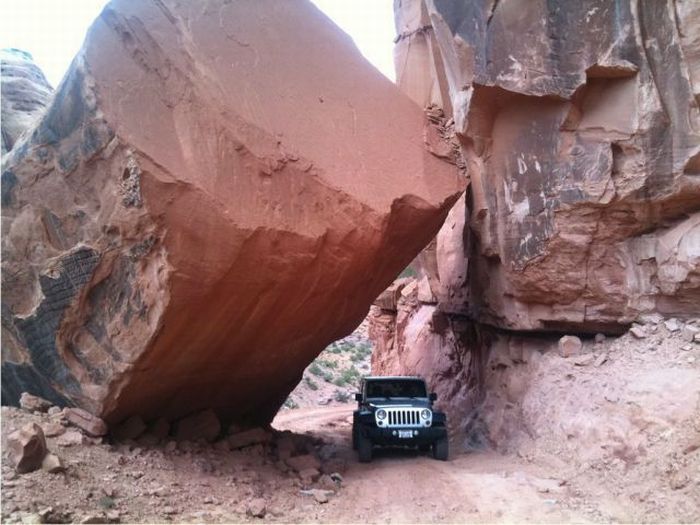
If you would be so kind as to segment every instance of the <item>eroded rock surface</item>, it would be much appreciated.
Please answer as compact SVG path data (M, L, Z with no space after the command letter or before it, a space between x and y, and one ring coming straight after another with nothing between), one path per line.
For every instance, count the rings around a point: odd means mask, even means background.
M42 120L28 138L15 146L3 166L3 181L12 180L3 209L3 402L12 402L25 390L59 404L75 403L115 424L137 413L147 421L158 415L172 419L211 407L222 419L268 421L318 352L359 324L373 299L434 235L464 186L455 168L424 148L425 121L421 109L364 61L350 40L309 2L138 2L114 0L101 13Z
M3 156L12 148L17 140L24 131L32 127L37 119L43 112L50 100L53 90L39 67L34 63L31 55L24 51L13 49L2 49L0 53L0 98L2 129L1 152ZM5 182L3 178L3 204L4 206Z
M467 228L463 211L456 210L439 234L424 270L443 308L501 328L527 330L621 331L643 312L657 311L666 315L693 316L700 305L700 144L698 106L698 10L694 2L539 2L464 2L453 0L401 0L396 2L398 77L401 87L419 103L439 103L452 118L472 182L466 200Z
M415 284L400 282L403 291L398 301L377 301L370 314L370 336L374 344L372 373L425 375L459 430L478 427L475 417L483 412L495 441L509 437L498 433L498 417L520 411L527 385L523 378L501 372L504 367L523 362L522 347L556 350L562 336L573 366L587 366L602 356L580 355L574 334L618 334L651 313L659 317L696 318L700 312L700 124L698 112L699 19L697 2L563 1L559 2L424 0L395 0L398 40L395 54L399 86L420 105L443 108L447 127L453 126L471 183L466 195L455 204L437 236L413 263L420 272ZM508 332L521 341L510 348L513 363L496 362L493 357ZM498 405L488 402L495 388L507 390Z

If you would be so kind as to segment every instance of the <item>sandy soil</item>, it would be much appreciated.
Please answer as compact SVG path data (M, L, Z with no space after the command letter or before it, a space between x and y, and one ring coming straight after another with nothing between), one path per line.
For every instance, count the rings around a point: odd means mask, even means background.
M474 450L458 440L453 441L450 460L442 463L416 451L380 450L371 464L358 464L350 442L352 404L281 410L274 421L275 439L270 443L232 452L222 440L215 443L167 441L155 446L97 441L62 447L56 437L47 438L48 448L62 458L68 469L60 475L38 471L17 476L5 454L2 460L2 522L261 522L505 522L700 522L700 342L690 343L658 323L647 326L642 340L628 335L599 343L587 342L581 356L565 359L552 352L537 352L500 365L503 375L491 379L505 385L522 384L519 410L497 404L508 397L490 384L494 399L486 399L491 414L507 414L500 423L492 418L493 438L500 439L501 450ZM305 480L284 461L282 441L294 442L294 455L312 454L320 459L323 476L314 481ZM3 450L9 433L31 421L47 428L53 417L4 406L1 411ZM328 502L318 502L311 490L325 490ZM253 516L256 503L265 506L263 518Z

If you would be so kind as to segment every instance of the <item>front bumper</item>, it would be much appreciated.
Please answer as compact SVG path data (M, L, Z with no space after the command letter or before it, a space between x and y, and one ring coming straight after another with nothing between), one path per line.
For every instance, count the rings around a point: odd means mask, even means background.
M441 426L407 428L402 430L408 430L412 431L414 435L409 438L399 438L399 429L392 429L362 426L361 431L362 435L372 441L373 445L384 446L418 446L431 444L437 440L447 437L446 428Z

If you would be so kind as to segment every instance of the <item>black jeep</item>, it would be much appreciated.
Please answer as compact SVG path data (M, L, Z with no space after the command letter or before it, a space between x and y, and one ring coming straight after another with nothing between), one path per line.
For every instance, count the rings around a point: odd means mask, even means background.
M371 462L373 446L417 447L425 452L432 448L433 458L441 460L448 460L448 442L445 413L432 410L432 404L438 397L433 393L428 395L425 382L421 377L382 377L364 377L361 384L361 392L355 395L359 407L353 412L352 446L358 453L360 462Z

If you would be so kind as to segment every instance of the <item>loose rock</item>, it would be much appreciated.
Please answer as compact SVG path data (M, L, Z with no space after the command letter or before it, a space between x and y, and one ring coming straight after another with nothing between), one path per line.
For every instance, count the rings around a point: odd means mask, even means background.
M91 436L96 437L100 437L106 435L108 431L108 428L105 422L100 418L80 408L67 408L63 410L63 414L66 420L71 424L81 429Z
M147 428L147 427L142 418L138 415L134 415L124 421L115 427L112 433L115 439L121 441L129 439L137 439Z
M267 443L271 441L272 437L271 433L262 428L256 428L237 433L228 438L228 442L231 449L237 449L256 444Z
M298 473L308 469L313 469L320 470L321 466L320 460L313 455L309 454L304 454L306 455L294 456L286 459L286 463L293 469Z
M42 424L42 428L46 437L56 437L61 435L66 432L66 427L60 424L53 421Z
M218 417L214 411L210 409L189 416L178 421L175 436L178 441L195 441L201 439L211 442L217 438L221 431L221 425Z
M70 430L59 436L56 442L59 446L65 447L78 446L83 445L88 443L87 439L80 431Z
M21 429L10 434L7 439L7 450L9 459L17 473L26 473L39 469L47 452L45 437L42 428L38 425L34 423L30 423L21 428Z
M248 504L246 509L246 513L251 516L259 518L264 518L267 512L266 501L261 498L256 498L251 500Z
M559 339L558 346L559 355L566 358L576 355L581 351L582 347L582 343L579 337L567 335Z
M52 404L48 401L40 397L30 394L26 392L23 392L20 398L20 407L30 412L47 412L51 408Z
M62 460L55 454L49 453L44 458L42 464L42 469L52 474L64 472L66 470Z
M646 337L647 335L646 331L644 327L640 325L633 325L630 329L629 331L634 337L638 339L642 339Z

